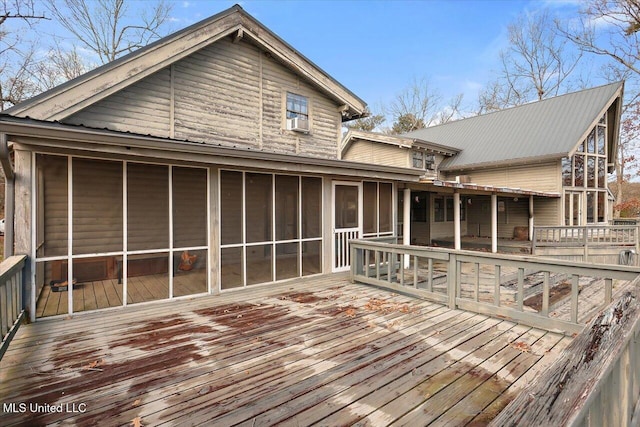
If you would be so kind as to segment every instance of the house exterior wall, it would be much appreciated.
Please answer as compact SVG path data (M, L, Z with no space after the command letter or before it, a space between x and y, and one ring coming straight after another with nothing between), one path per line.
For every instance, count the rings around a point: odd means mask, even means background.
M458 172L444 172L443 176L445 180L455 180L456 176L461 175L466 175L470 177L470 182L479 185L489 185L499 187L507 187L549 192L560 192L562 189L560 160L545 163L520 166L507 166L496 168Z
M337 158L341 119L337 103L256 47L245 41L234 43L228 38L224 38L63 120L66 123L181 139L328 158ZM308 134L286 130L285 105L287 92L308 97L310 129Z
M410 163L410 150L405 148L387 144L360 140L354 140L343 156L344 160L383 165L403 167L411 167Z

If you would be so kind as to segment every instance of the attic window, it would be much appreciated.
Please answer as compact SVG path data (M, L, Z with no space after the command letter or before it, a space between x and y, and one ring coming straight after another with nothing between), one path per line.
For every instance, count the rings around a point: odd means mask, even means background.
M415 168L427 170L433 170L435 167L435 158L433 154L429 154L415 149L412 153L412 166Z
M286 108L286 119L297 118L301 118L308 121L308 101L307 97L291 93L287 93Z

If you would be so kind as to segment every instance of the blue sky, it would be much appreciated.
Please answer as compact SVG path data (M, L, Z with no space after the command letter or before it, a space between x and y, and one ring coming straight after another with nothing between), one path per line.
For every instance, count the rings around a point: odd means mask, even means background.
M547 7L560 17L574 17L580 3L573 1L510 1L504 0L482 1L364 1L244 1L239 4L249 13L367 102L375 112L379 105L386 105L415 78L427 77L431 86L438 90L446 101L460 92L464 94L463 105L474 105L478 92L492 77L492 72L499 67L498 52L506 46L506 29L521 13L529 13ZM232 6L235 2L191 0L187 1L175 1L172 14L174 28L178 29Z

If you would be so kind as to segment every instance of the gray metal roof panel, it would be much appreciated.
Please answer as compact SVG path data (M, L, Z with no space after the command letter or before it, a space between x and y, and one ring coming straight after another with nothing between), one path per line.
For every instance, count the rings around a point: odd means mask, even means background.
M441 165L441 170L451 170L462 169L477 165L524 161L528 159L566 156L578 143L584 134L619 92L623 85L622 81L568 94L483 115L460 120L407 133L401 136L423 139L462 150L458 155L445 159Z

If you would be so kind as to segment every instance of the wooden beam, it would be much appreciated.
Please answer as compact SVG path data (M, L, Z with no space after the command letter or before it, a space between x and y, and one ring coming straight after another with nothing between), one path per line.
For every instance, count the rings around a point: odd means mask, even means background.
M239 28L236 33L233 39L233 43L236 44L243 38L244 34L244 30L241 28Z

